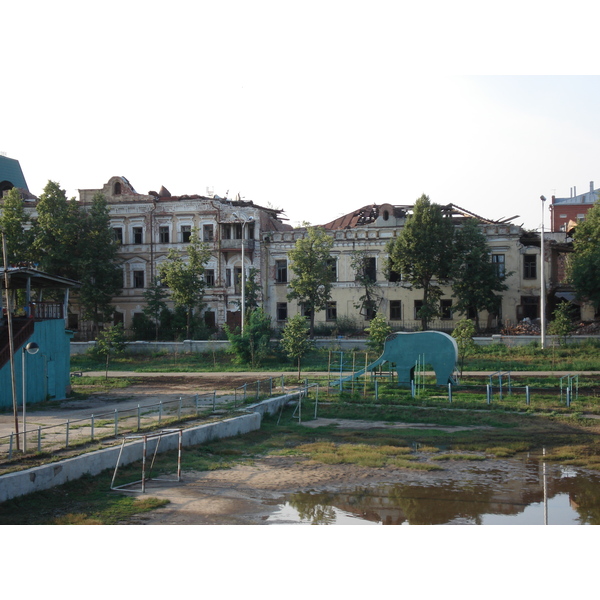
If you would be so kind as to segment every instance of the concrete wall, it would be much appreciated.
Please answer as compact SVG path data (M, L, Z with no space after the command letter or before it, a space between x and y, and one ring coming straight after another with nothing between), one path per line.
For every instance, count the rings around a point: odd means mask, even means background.
M228 341L206 341L186 340L182 342L150 342L140 341L127 343L126 351L132 353L151 353L156 352L175 353L224 351L228 349L230 345ZM316 347L347 352L354 350L367 350L367 340L363 338L350 339L342 338L324 338L315 340ZM474 337L475 344L484 346L497 343L509 346L518 346L540 341L540 336L510 336L494 335L490 337ZM83 354L95 345L95 342L75 342L71 341L71 355ZM600 340L600 336L588 335L568 337L567 343L572 344L582 343L587 340ZM555 336L547 335L547 345L550 346L554 342Z

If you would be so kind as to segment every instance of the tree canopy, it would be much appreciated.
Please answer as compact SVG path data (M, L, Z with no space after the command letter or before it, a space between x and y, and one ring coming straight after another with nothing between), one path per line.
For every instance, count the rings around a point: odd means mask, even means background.
M574 287L579 300L591 302L596 309L600 308L600 204L596 203L587 213L584 221L579 223L574 232L573 252L569 258L568 271L569 279Z
M293 249L288 252L290 267L295 276L289 283L291 290L287 296L289 300L296 299L304 309L310 320L310 337L314 337L314 327L315 313L324 309L331 297L331 288L336 276L331 268L330 253L333 243L333 239L323 228L308 226L304 237L297 240Z
M429 196L423 195L415 202L412 214L407 218L405 225L398 237L389 243L387 249L389 255L388 269L401 273L404 282L408 282L410 286L423 290L422 306L418 312L422 329L427 329L430 320L440 314L439 302L442 292L440 285L448 282L451 276L453 259L453 226L450 217L444 214L441 206L430 202Z
M206 266L211 256L210 247L199 239L197 229L193 229L186 249L187 261L183 252L172 248L168 251L167 260L159 266L159 271L161 282L165 283L170 290L172 299L176 306L184 307L187 313L186 335L189 340L191 329L193 311L201 308L206 286L204 275Z
M479 222L475 219L468 219L462 227L457 229L455 233L454 260L452 271L452 289L457 300L455 304L456 311L465 315L475 313L475 326L479 329L478 311L485 310L492 314L497 314L500 306L501 298L495 292L505 291L509 287L503 283L510 274L498 270L497 266L490 261L490 249L485 235L479 226Z

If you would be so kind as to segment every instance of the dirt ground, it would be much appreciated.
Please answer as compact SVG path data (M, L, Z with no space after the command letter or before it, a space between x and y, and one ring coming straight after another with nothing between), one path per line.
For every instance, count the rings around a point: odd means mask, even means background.
M364 468L352 465L326 465L295 457L271 456L257 461L252 465L240 465L231 469L208 472L183 472L181 482L162 482L158 480L148 482L145 494L171 501L165 507L136 516L127 524L164 525L229 525L270 524L266 521L285 503L286 495L303 491L318 492L331 492L384 483L391 484L419 480L423 482L437 476L426 472L411 472L401 469ZM276 524L286 524L285 520L278 520ZM297 523L294 519L288 523Z
M332 491L383 483L397 483L417 479L421 481L430 480L437 475L424 472L408 472L402 469L385 469L365 468L352 465L319 465L297 457L274 457L256 460L253 465L240 465L231 469L208 472L182 472L182 482L153 480L146 484L146 494L169 500L169 504L162 508L136 516L127 524L166 525L192 525L196 524L221 525L265 524L285 500L286 495L301 491ZM248 381L247 375L217 374L178 376L149 377L125 391L119 390L91 397L87 410L109 405L118 395L130 397L126 402L152 402L172 396L216 390L222 393ZM355 428L390 427L389 423L335 420L338 426ZM318 419L306 422L307 426L317 427L332 424L330 419ZM394 427L423 427L422 424L397 423ZM457 431L465 428L443 428Z

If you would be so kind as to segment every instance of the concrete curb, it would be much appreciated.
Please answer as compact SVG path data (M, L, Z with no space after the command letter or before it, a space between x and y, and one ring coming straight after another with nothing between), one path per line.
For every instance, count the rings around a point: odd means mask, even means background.
M122 446L118 445L113 447L91 452L58 462L0 476L0 503L10 499L57 486L79 478L87 474L94 476L107 469L114 469ZM239 435L260 429L262 419L265 414L276 414L282 406L300 397L304 393L298 391L266 400L244 408L245 414L220 421L182 430L182 446L199 445L210 441ZM124 444L119 466L141 460L143 443L141 439ZM174 433L162 437L159 448L160 453L178 448L178 434ZM153 453L159 438L148 438L147 453Z

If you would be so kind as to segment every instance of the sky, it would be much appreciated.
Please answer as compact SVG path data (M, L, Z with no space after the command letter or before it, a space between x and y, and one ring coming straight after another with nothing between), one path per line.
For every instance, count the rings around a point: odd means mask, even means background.
M101 188L113 175L125 176L140 194L166 187L173 195L214 193L284 210L290 224L322 224L371 203L411 204L424 193L436 204L453 203L488 219L517 217L514 222L536 230L542 223L541 195L563 197L588 191L591 180L599 188L600 92L592 4L508 0L499 8L484 8L481 2L326 1L186 1L16 2L0 0L1 42L0 151L19 160L31 192L39 196L48 180L57 181L70 197L78 197L78 189Z

